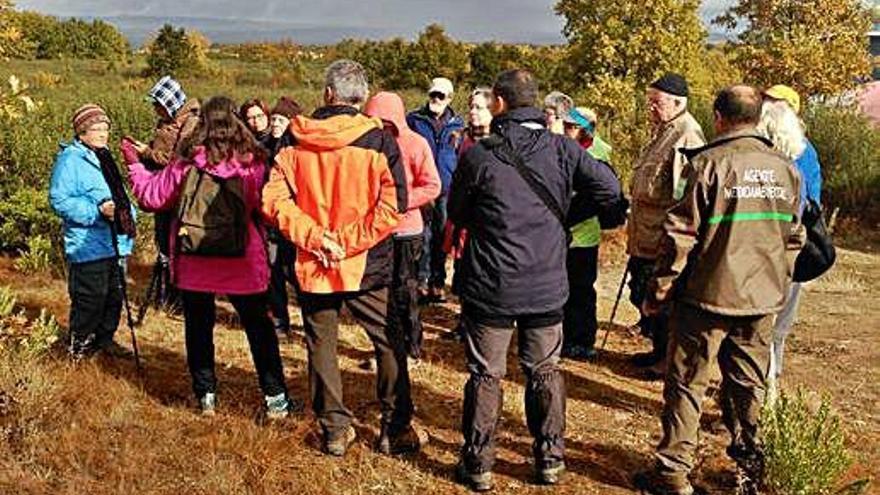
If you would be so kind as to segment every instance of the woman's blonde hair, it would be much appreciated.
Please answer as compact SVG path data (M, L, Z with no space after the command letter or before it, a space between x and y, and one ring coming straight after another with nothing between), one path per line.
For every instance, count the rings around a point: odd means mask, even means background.
M762 105L761 118L758 125L758 130L765 136L773 142L775 149L783 154L793 161L803 153L806 147L804 126L798 116L785 101L780 101L765 99Z

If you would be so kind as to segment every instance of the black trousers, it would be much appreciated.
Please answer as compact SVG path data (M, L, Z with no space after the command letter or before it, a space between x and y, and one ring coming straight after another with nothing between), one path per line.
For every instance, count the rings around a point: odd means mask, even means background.
M495 432L503 402L502 378L506 375L507 352L515 327L518 333L519 362L526 376L525 405L527 424L534 441L532 448L536 463L540 468L556 466L564 459L565 404L566 394L563 375L558 365L562 346L562 332L561 315L526 315L513 317L483 318L465 309L462 317L465 330L467 365L470 376L465 387L462 426L463 437L462 460L468 471L478 473L491 471L495 458Z
M69 349L71 353L78 354L89 352L102 348L112 342L117 329L123 304L120 286L120 268L115 257L83 263L72 263L69 267L68 288L71 304L69 322Z
M447 253L443 250L444 232L446 222L448 217L447 212L448 195L442 193L434 202L432 206L423 207L422 212L424 220L424 230L423 235L424 243L420 261L420 282L432 288L444 288L446 283L446 263Z
M402 336L406 345L406 350L409 355L417 359L420 355L423 339L423 331L420 319L419 296L418 292L419 278L419 260L422 248L422 234L414 236L394 238L394 260L392 284L391 288L392 294L391 306L388 312L388 323L390 331L395 335Z
M666 313L654 316L647 316L641 313L641 308L647 294L648 283L653 276L656 260L636 257L631 257L628 262L628 267L630 274L629 286L630 290L630 301L639 311L641 316L639 324L644 334L652 339L652 352L657 359L662 359L666 357L669 338L668 321L669 317Z
M276 331L286 332L290 331L290 317L289 313L287 284L291 277L291 272L295 257L295 247L286 239L280 237L280 232L270 236L267 245L268 260L270 265L270 283L268 291L269 306L271 311L273 324Z
M268 314L266 293L246 295L230 295L229 299L236 311L245 330L261 390L266 395L272 396L287 392L277 337ZM198 398L208 393L216 393L217 383L215 372L215 352L213 340L213 330L216 318L215 294L202 292L182 291L183 312L185 323L185 335L188 367L193 381L193 391Z
M569 297L564 307L565 316L563 325L564 341L564 346L581 345L591 349L595 344L598 326L596 309L597 295L594 285L597 279L598 263L598 246L586 248L570 248L567 255L567 269L569 288Z
M387 287L354 293L315 294L301 293L300 299L304 322L309 361L309 382L313 408L326 438L334 438L351 423L353 415L343 402L342 380L337 359L338 327L339 314L344 304L354 317L365 329L374 346L377 363L377 392L382 414L382 426L392 435L402 431L410 425L413 409L410 392L410 383L403 339L389 334L387 325L388 293Z

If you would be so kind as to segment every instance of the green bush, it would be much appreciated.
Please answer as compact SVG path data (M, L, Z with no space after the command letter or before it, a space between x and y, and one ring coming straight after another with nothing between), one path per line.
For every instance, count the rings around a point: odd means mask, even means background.
M0 289L0 322L7 317L11 316L16 304L17 300L11 288L7 286L2 286Z
M47 192L31 188L21 188L13 191L7 198L0 200L0 251L12 252L22 250L29 249L33 240L38 238L47 243L60 243L60 221L49 206Z
M101 20L89 22L78 19L60 20L56 17L27 11L7 13L9 24L22 32L22 38L18 41L16 51L8 56L16 58L25 58L54 59L61 58L117 60L128 57L130 50L128 41L117 28Z
M783 394L763 411L761 424L766 463L764 484L772 495L821 495L831 493L852 460L847 451L839 417L832 413L829 399L825 396L817 408L811 408L803 391L799 390L794 396Z
M37 274L50 272L55 267L63 266L63 259L60 258L60 249L54 249L50 240L39 235L30 238L27 242L28 250L21 251L19 257L15 259L13 265L19 271L25 274Z
M822 167L823 183L823 202L833 207L840 207L846 214L875 215L880 213L880 128L874 127L864 116L849 108L828 107L816 105L811 107L804 116L807 128L807 135L816 147Z
M204 48L196 39L191 39L183 28L175 28L169 24L165 24L161 29L153 42L148 45L147 69L146 74L153 76L171 75L177 77L187 74L194 74L206 68Z

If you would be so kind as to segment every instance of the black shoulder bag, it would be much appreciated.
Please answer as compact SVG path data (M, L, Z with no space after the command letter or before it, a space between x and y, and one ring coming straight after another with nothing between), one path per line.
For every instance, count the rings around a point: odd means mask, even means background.
M517 172L550 212L556 217L566 236L566 245L570 244L571 240L571 234L566 224L566 214L556 201L551 192L539 181L534 176L528 169L521 155L511 148L502 137L494 135L480 141L490 149L494 150L496 155L503 162L513 166Z

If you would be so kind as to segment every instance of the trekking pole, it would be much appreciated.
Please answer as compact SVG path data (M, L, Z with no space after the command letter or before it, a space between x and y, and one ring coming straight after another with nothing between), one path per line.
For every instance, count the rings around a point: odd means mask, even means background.
M136 337L134 327L134 321L132 317L131 310L127 294L125 275L122 258L119 249L116 224L114 220L107 220L110 225L113 249L115 254L119 280L118 287L121 292L124 307L126 314L127 323L130 333L137 372L140 377L142 375L142 371Z
M600 349L600 350L604 351L610 331L611 327L613 324L622 294L625 285L629 274L629 265L627 265L624 271L619 287L616 298L609 321L609 325L606 329Z

